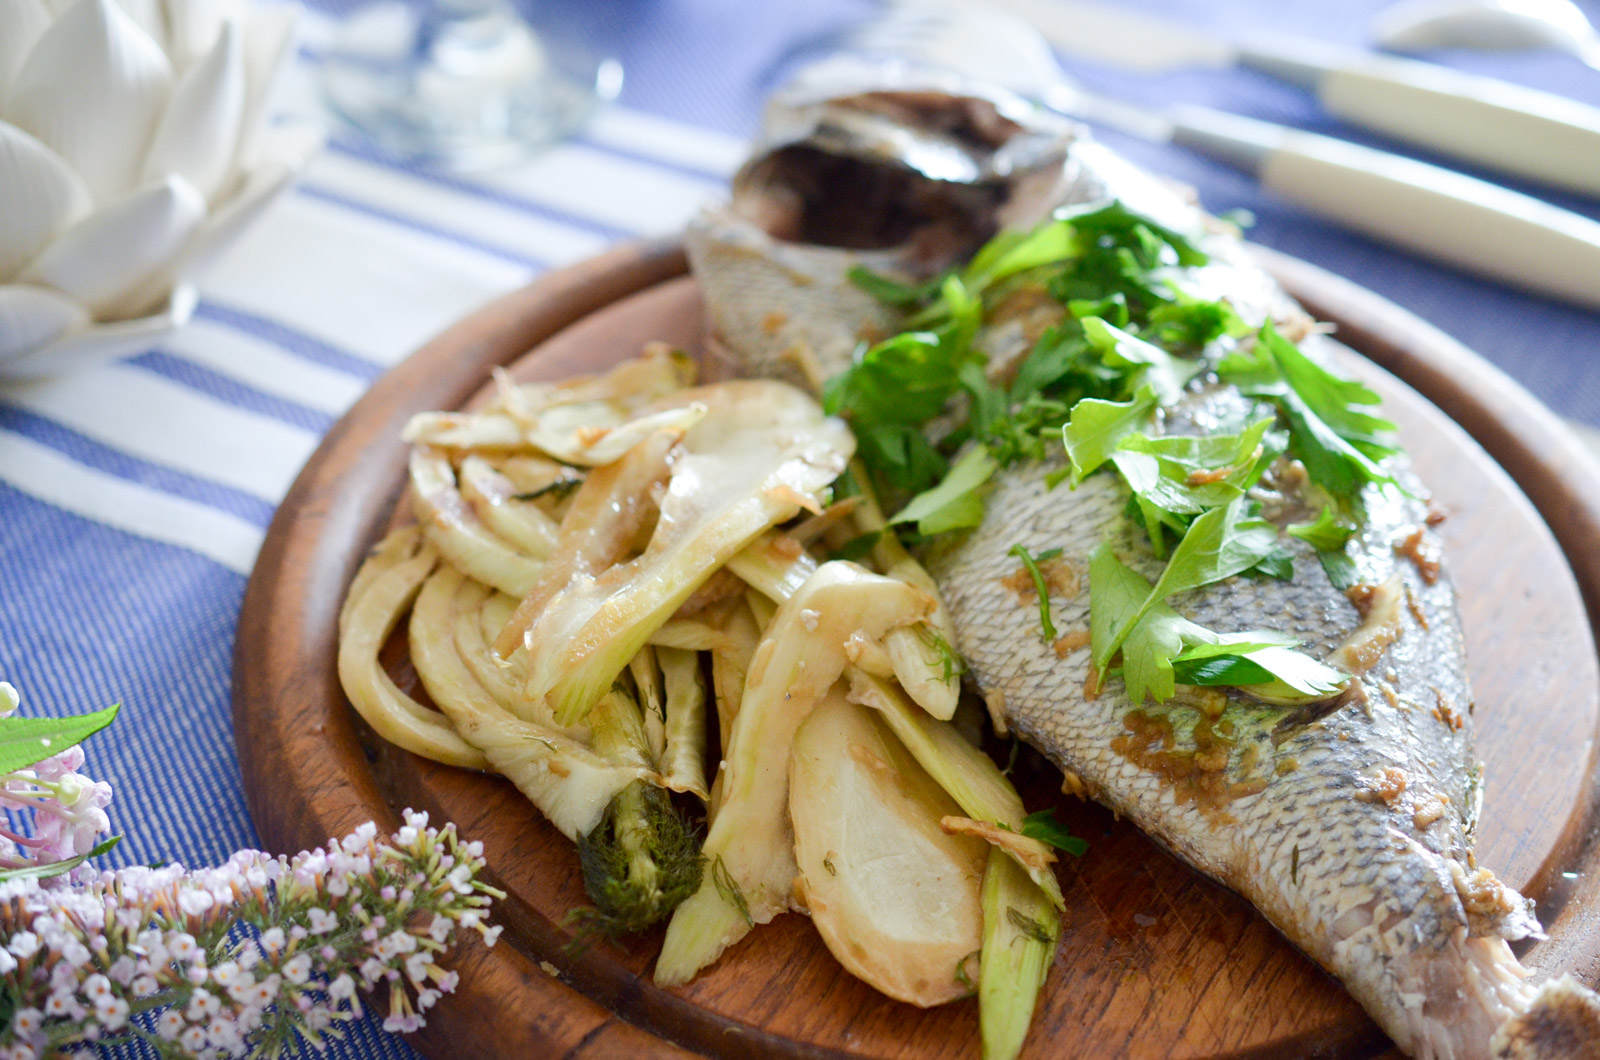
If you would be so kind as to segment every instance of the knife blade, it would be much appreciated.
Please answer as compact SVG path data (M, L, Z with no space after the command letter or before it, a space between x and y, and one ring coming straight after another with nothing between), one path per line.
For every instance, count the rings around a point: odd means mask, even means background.
M1157 73L1182 68L1244 66L1312 90L1326 111L1352 124L1497 171L1600 198L1600 110L1557 95L1433 64L1285 37L1237 41L1180 22L1094 0L978 0L984 9L1005 11L1029 21L1060 51L1138 72Z

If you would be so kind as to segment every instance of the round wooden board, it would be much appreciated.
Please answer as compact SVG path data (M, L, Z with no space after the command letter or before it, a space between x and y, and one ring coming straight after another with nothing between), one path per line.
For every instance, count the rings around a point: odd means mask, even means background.
M978 1057L975 1005L969 1001L926 1012L885 999L837 966L803 916L791 914L755 932L688 988L662 992L647 977L660 937L566 955L562 915L585 902L573 849L503 780L426 763L378 741L347 706L335 674L336 619L343 592L368 546L380 536L403 489L405 450L398 433L413 411L463 407L499 363L526 379L553 379L632 356L648 338L700 347L701 303L675 243L630 247L542 279L455 325L377 383L325 439L277 513L246 593L233 670L235 728L252 815L270 850L297 851L371 818L389 827L403 805L426 809L484 843L494 879L510 893L494 914L508 928L500 947L462 952L460 992L433 1012L417 1044L433 1057L505 1056ZM1503 375L1440 333L1365 290L1294 260L1264 255L1282 280L1350 343L1432 399L1367 364L1359 367L1379 391L1448 520L1441 527L1462 601L1488 783L1479 858L1537 899L1551 937L1523 955L1531 965L1596 979L1599 961L1600 845L1595 836L1595 733L1600 714L1600 670L1587 616L1600 615L1600 469L1541 406ZM1061 944L1025 1055L1240 1057L1379 1055L1389 1044L1348 995L1232 893L1193 872L1100 808L1058 795L1059 777L1037 758L1018 771L1029 808L1059 804L1062 820L1092 843L1089 856L1060 865L1068 905ZM401 659L396 680L416 685Z

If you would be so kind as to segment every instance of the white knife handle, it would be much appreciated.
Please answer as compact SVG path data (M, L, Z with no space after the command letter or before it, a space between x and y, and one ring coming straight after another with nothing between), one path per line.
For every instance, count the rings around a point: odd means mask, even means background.
M1351 123L1496 170L1583 194L1600 196L1600 110L1560 96L1420 61L1326 48L1306 42L1273 40L1272 44L1242 48L1240 63L1312 88L1327 111Z
M1545 296L1600 310L1600 223L1525 195L1457 172L1343 141L1197 107L1182 107L1173 111L1175 141L1256 173L1264 187L1330 221L1423 256Z

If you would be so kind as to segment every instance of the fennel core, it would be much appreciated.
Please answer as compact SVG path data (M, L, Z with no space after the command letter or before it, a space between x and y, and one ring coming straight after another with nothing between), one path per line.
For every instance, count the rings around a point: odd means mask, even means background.
M614 797L597 828L578 839L577 847L586 890L595 906L573 910L567 919L581 928L576 942L592 932L608 939L643 931L663 919L698 888L705 868L697 829L674 807L663 788L635 780Z

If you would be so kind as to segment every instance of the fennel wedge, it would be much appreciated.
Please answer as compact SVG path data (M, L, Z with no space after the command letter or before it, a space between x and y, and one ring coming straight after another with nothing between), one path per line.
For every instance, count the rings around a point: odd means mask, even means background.
M684 983L758 923L764 923L789 908L796 871L792 832L787 813L788 765L795 732L815 704L827 695L843 698L844 688L831 689L847 664L843 643L858 630L877 640L887 631L924 619L932 607L932 597L909 586L842 561L823 564L779 610L766 631L751 662L742 699L725 754L721 802L704 844L710 877L674 914L656 967L655 980L664 985Z
M527 693L530 699L546 699L559 722L567 724L580 720L653 633L732 556L765 531L806 509L820 511L823 492L844 468L853 449L853 439L839 421L826 418L813 400L786 385L763 381L741 381L685 391L669 400L706 409L704 417L688 430L675 453L653 533L639 556L598 574L575 573L543 606L526 635L529 657Z
M869 709L832 696L814 709L796 734L790 773L790 808L803 901L828 948L846 969L887 995L924 1008L961 998L970 990L961 980L962 965L982 946L984 917L979 889L988 855L983 841L944 832L939 821L959 808Z

